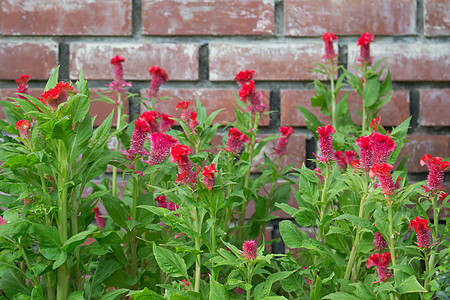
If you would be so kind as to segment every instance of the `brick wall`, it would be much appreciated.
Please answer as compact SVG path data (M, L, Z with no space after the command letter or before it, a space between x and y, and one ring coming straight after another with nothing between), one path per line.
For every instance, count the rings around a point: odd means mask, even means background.
M368 31L376 35L372 50L375 59L386 57L391 70L395 93L392 102L381 111L383 125L396 126L411 114L413 118L409 141L402 155L412 154L407 167L416 180L424 178L426 170L417 164L424 153L446 157L450 157L450 8L448 0L350 0L346 1L318 0L106 0L59 1L55 0L3 0L0 4L0 95L2 99L12 94L16 86L14 80L23 74L31 74L30 88L32 94L39 95L47 79L57 65L61 65L60 79L64 81L77 79L81 69L93 88L101 90L113 77L113 70L108 61L118 53L127 59L124 65L125 78L133 83L132 92L139 93L148 88L150 78L146 69L157 64L168 71L170 82L163 87L163 94L172 96L173 100L160 105L170 113L176 115L173 104L179 99L194 101L198 96L210 111L223 107L228 108L220 117L222 121L232 120L233 92L239 89L232 79L239 70L252 69L257 70L256 86L263 91L273 113L270 120L263 122L262 133L276 133L281 124L295 127L296 133L291 146L297 154L289 158L298 165L311 157L316 145L295 105L310 107L310 98L313 92L310 83L315 75L309 70L314 62L320 62L323 54L323 44L319 36L330 30L338 35L339 63L349 67L353 65L358 54L356 40L362 32ZM110 107L95 105L91 113L103 118ZM132 119L140 113L137 101L131 98L129 110ZM359 102L357 97L351 97L352 115Z

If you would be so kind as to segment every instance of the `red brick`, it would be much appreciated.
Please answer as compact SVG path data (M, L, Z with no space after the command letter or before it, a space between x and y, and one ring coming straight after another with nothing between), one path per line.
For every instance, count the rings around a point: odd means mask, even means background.
M123 65L125 79L150 80L150 76L148 70L151 66L157 65L166 70L170 80L198 80L198 44L142 44L120 43L73 43L70 47L70 77L74 79L78 78L81 68L86 79L99 79L112 80L114 76L112 65L110 63L111 58L117 55L123 56L126 60Z
M176 110L176 105L181 101L187 101L191 102L190 110L194 111L197 99L199 99L205 107L208 114L225 107L225 109L219 113L215 119L216 124L217 123L235 122L235 118L234 105L236 100L235 95L239 90L221 89L169 89L167 90L161 90L161 95L169 97L168 99L165 99L155 105L155 110L156 110L162 113L166 113L179 119L181 116L181 110ZM269 105L270 91L266 90L262 90L264 97L264 102ZM268 126L270 122L268 117L261 120L260 125L263 126ZM146 108L142 104L141 109L142 113ZM140 94L145 95L145 90L142 90Z
M32 79L48 79L58 64L58 44L53 42L41 42L37 43L33 42L0 42L0 58L1 64L0 75L0 79L16 79L25 74L30 75Z
M450 98L450 89L425 89L419 90L420 100L420 113L419 124L422 126L450 126L450 121L449 117L450 113L450 106L448 105L448 101Z
M102 124L102 123L114 109L114 113L112 125L116 127L117 121L117 108L115 105L100 101L92 101L99 98L97 92L111 98L116 101L118 97L117 98L117 93L105 93L106 89L90 89L91 100L91 105L89 110L91 118L97 116L94 122L94 126L96 127ZM129 115L129 102L126 98L126 94L122 94L121 98L124 104L124 110L122 114Z
M338 35L359 35L364 32L368 31L376 35L409 35L416 34L416 2L408 0L381 0L377 1L367 0L343 1L324 0L284 0L284 18L285 34L288 36L320 36L326 32L333 32Z
M240 1L224 0L207 1L201 0L144 0L142 3L142 22L143 34L148 35L261 35L274 34L274 0L267 1L253 0Z
M296 106L303 106L315 114L321 122L325 124L330 122L330 118L324 115L320 112L320 108L315 107L311 107L311 103L310 99L315 95L315 91L309 90L281 90L281 124L284 125L305 127L305 123L304 118ZM405 90L396 90L390 102L381 108L379 114L381 118L383 126L397 126L409 117L410 113L409 106L409 92ZM362 104L359 96L354 91L347 97L350 113L354 122L361 125L361 118L356 112L362 110ZM339 94L342 95L343 91Z
M11 35L112 35L132 35L132 30L131 14L132 6L132 0L107 0L85 1L76 1L26 0L24 1L3 1L0 7L0 34Z
M410 140L405 145L401 151L398 160L399 163L402 158L410 154L411 154L405 166L409 172L414 173L428 173L427 166L421 167L419 163L423 155L428 154L434 156L438 156L444 158L450 157L450 136L446 135L434 135L416 134L414 135L407 136L407 140Z
M387 58L386 63L391 72L393 81L450 81L450 51L448 45L443 43L437 44L426 44L420 43L402 44L398 43L394 44L381 44L375 43L371 45L371 53L374 57L374 62L382 58ZM355 45L349 45L348 50L348 59L349 67L355 65L360 54L360 48ZM356 70L352 67L349 69L353 72Z
M257 80L310 80L317 77L317 73L309 70L314 67L313 63L321 62L323 47L322 43L298 44L277 44L267 43L261 44L248 43L244 44L210 44L209 52L210 72L210 80L215 81L227 81L234 80L236 74L240 71L247 69L255 70L258 74L255 78ZM323 78L322 74L319 78Z
M448 0L424 0L424 32L426 36L450 36L450 4Z

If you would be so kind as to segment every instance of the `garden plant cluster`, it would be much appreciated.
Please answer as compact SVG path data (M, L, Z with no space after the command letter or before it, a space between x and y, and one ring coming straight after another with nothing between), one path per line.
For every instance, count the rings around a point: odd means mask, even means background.
M51 76L40 99L28 95L28 74L19 78L16 97L1 100L8 122L0 121L1 136L0 151L0 299L193 299L449 299L449 225L441 218L450 197L442 190L444 173L450 166L450 161L424 153L420 164L429 171L427 181L409 184L404 164L407 158L397 162L401 148L405 145L410 118L387 132L376 112L393 97L391 78L382 61L374 62L369 50L375 36L366 32L356 41L361 50L355 74L338 65L333 43L338 39L333 33L324 33L325 54L314 70L328 78L329 82L314 80L315 95L311 100L331 122L323 125L307 108L299 107L320 148L314 161L317 167L313 170L303 166L282 166L290 138L294 131L291 127L280 127L279 133L262 139L258 136L260 120L270 115L262 94L255 89L256 70L239 71L235 79L239 88L236 98L234 123L220 124L213 121L221 110L208 114L201 101L179 101L180 120L154 109L155 103L166 100L160 86L170 80L164 69L154 66L149 69L151 81L147 94L142 100L147 109L131 125L125 122L123 95L136 97L127 92L131 84L123 79L124 58L118 55L111 59L115 78L108 86L110 93L117 93L117 101L101 94L98 100L116 105L116 127L112 129L113 113L96 129L89 113L91 97L87 82L81 73L76 83L58 82L58 68ZM279 227L282 239L290 252L283 254L268 253L263 233L275 210L283 210L293 219L281 221ZM362 125L356 125L350 116L346 96L355 90L362 100ZM265 157L258 176L250 176L256 155ZM268 142L276 140L272 160L262 150ZM255 203L255 215L246 220L245 213L250 201ZM211 142L219 131L225 133L221 146ZM118 174L128 181L122 194L118 187ZM295 208L287 203L292 192L298 204ZM112 169L112 177L102 176L109 165ZM311 228L310 236L298 227ZM115 142L115 151L108 147L109 141Z

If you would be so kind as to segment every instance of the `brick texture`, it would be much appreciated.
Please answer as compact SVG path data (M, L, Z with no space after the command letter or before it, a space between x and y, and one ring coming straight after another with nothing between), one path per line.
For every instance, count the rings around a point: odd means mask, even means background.
M249 43L243 44L211 44L209 49L210 75L210 80L215 81L226 81L233 80L236 74L240 71L247 69L256 70L258 74L254 80L310 80L317 77L317 73L308 70L313 67L313 63L321 62L323 47L322 43L302 44L272 44L268 43L264 44Z
M118 99L117 93L105 93L106 89L90 89L91 101L91 106L89 111L91 118L96 116L94 123L94 128L102 124L104 120L108 117L110 113L114 110L112 125L115 126L117 125L117 107L112 104L100 101L92 101L99 98L98 93L102 94L114 100ZM121 98L124 104L124 110L122 114L129 115L129 102L127 98L126 99L126 94L122 94Z
M193 0L144 0L142 3L142 28L143 34L150 35L261 35L274 34L274 0L265 1L255 0L217 0L213 1Z
M450 89L423 89L419 90L420 98L420 115L419 122L421 126L450 126L450 118L449 120L450 112L449 100L450 98Z
M107 0L85 1L73 1L65 0L61 1L45 0L23 0L21 1L2 1L0 8L0 34L9 35L86 35L90 36L97 35L132 35L131 20L131 12L132 0Z
M416 2L408 0L381 0L377 1L367 0L340 1L326 0L284 0L284 22L285 34L288 36L320 36L326 32L333 32L338 35L359 35L364 32L368 31L377 35L412 35L416 34Z
M169 89L167 90L161 90L161 96L167 96L168 98L161 101L155 105L155 110L175 117L179 119L181 116L181 111L176 109L176 105L181 101L187 101L191 102L190 107L190 111L195 111L196 100L199 99L205 107L208 114L225 107L225 110L221 111L214 120L216 123L235 122L234 104L236 103L235 93L239 90L221 89ZM264 101L268 106L269 102L269 90L263 90ZM270 122L268 117L261 120L260 125L264 126L268 126ZM145 106L141 105L141 112L145 111ZM142 90L140 94L145 95L145 90Z
M374 62L382 58L387 58L386 63L391 72L393 81L450 81L450 49L447 44L442 43L430 44L417 43L407 44L381 44L375 43L371 45L371 53L374 57ZM360 52L359 47L356 47L356 40L354 45L349 45L348 56L348 61L349 67L356 64Z
M315 114L321 122L325 124L330 122L330 118L323 115L317 107L312 108L310 99L315 95L315 91L310 90L306 91L298 90L281 90L281 124L291 126L306 126L304 118L296 106L301 106L306 108ZM379 114L381 118L383 126L397 126L409 117L410 113L409 102L409 92L405 90L395 90L391 101L386 105L381 108ZM356 112L362 110L361 98L353 91L348 97L347 100L349 104L349 110L352 117L353 121L360 125L361 123L361 118Z
M53 42L0 42L0 59L1 63L0 72L0 79L18 79L21 75L26 74L30 75L32 79L47 79L55 69L58 63L58 44Z
M424 0L424 32L426 36L450 36L450 4L448 0Z
M111 58L117 55L123 56L126 60L123 65L125 79L150 80L150 76L148 70L151 66L157 65L166 70L170 80L198 80L198 44L152 44L98 43L73 43L70 47L70 77L74 79L78 78L80 70L83 69L83 73L86 79L108 79L112 80L114 76L112 65L110 63Z

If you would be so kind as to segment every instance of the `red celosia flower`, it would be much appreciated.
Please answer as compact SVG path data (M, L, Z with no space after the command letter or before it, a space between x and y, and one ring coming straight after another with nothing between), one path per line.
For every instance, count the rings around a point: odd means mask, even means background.
M244 294L245 292L245 290L239 287L236 287L234 291L235 291L236 294Z
M130 149L123 153L129 160L133 160L137 155L141 156L146 154L144 149L143 146L147 135L150 131L150 127L148 122L144 119L143 118L139 118L133 123L135 124L135 128L133 132L131 141L130 145Z
M244 70L246 71L241 71L235 75L234 81L235 79L240 87L241 87L245 84L253 79L253 77L257 75L256 71L252 70Z
M95 214L94 218L95 218L97 225L100 228L105 228L106 223L106 219L103 217L101 216L104 215L100 212L99 207L94 207L94 209L92 210Z
M410 230L415 230L417 237L417 241L416 243L418 247L423 248L427 248L431 245L431 241L430 230L428 227L428 220L418 217L414 218L416 219L411 220L409 226L408 226Z
M294 131L291 127L283 126L284 127L280 127L279 132L283 135L279 138L278 143L276 148L273 148L277 156L281 156L287 153L286 151L288 143L289 143L290 137L294 132Z
M15 125L15 129L18 129L19 131L20 137L25 140L29 138L31 125L29 121L27 120L18 120Z
M379 116L375 119L374 117L371 121L370 126L373 130L374 132L378 132L379 129L377 128L381 127L381 117Z
M184 285L186 290L188 290L188 287L190 287L190 283L185 279L184 278L181 282L181 285ZM176 238L180 236L176 236L175 238Z
M319 161L324 162L331 161L329 160L334 160L334 155L333 140L331 134L336 132L334 128L331 125L327 124L327 125L320 127L318 127L316 132L319 134L319 144L321 151L321 157L318 157Z
M325 43L325 55L322 56L322 58L328 59L332 59L336 56L339 55L335 53L333 45L333 40L338 40L338 37L333 33L327 32L322 35L322 39Z
M149 128L150 129L149 132L154 133L152 132L157 132L159 126L157 120L159 116L159 113L155 111L147 111L142 114L141 113L140 119L142 119L148 122Z
M175 121L170 115L162 113L160 116L160 120L159 129L160 132L166 132L170 130L172 125L174 125Z
M449 194L446 192L441 192L439 196L439 200L444 201L447 196L448 198Z
M428 181L426 187L422 186L425 192L433 196L437 192L442 188L444 176L444 172L450 167L450 162L444 161L439 157L433 157L429 154L425 154L421 159L420 164L422 166L426 165L428 167L429 173L427 177Z
M246 104L250 95L252 95L255 91L255 85L253 80L247 82L241 86L239 93L240 100L245 102Z
M190 102L186 101L181 101L177 104L176 109L183 109L181 115L181 120L184 122L188 122L189 120L190 115L189 112L189 106Z
M190 115L189 120L190 118L189 127L190 128L193 133L195 128L198 124L199 126L199 123L197 119L198 114L195 112L191 112Z
M16 93L27 94L28 94L28 82L31 78L30 75L23 74L20 78L16 80L18 87L16 90ZM25 99L26 99L24 96L20 95L18 95L18 98Z
M235 154L235 155L239 153L241 150L244 142L249 144L250 140L245 134L244 134L239 130L236 128L231 128L228 134L228 138L225 150L228 152L231 152Z
M167 201L167 197L163 195L160 195L154 198L157 203L157 207L160 207L168 209L171 211L174 211L178 209L178 206L171 201Z
M172 145L170 154L171 162L174 163L182 163L186 162L187 156L192 153L191 152L190 148L188 146L180 144L174 144L176 145Z
M207 189L211 190L213 188L215 180L215 176L214 173L218 171L215 168L216 165L213 163L209 166L205 166L203 172L202 170L202 175L204 175L204 179L203 182Z
M56 110L60 104L66 102L69 96L69 94L75 94L74 89L69 83L59 82L55 87L41 94L41 102L42 102L46 105L52 110Z
M377 273L379 277L379 280L371 283L373 283L384 282L389 279L392 275L391 269L390 271L388 267L388 266L391 261L392 261L390 252L385 252L381 254L377 253L370 255L366 263L366 267L369 268L373 266L377 266Z
M348 161L346 162L351 165L353 161L354 161L357 156L357 155L356 151L352 150L346 150L344 154L344 158Z
M378 177L377 178L383 191L385 195L392 195L395 188L395 186L391 175L389 171L393 169L393 166L389 164L385 163L386 164L374 164L371 169L369 174L370 178Z
M381 252L381 250L382 250L388 247L388 246L384 238L380 232L376 232L374 235L374 239L373 243L374 247L373 250L375 250L375 249Z
M305 277L305 283L306 285L310 285L312 281L309 279ZM309 269L306 267L302 267L303 270Z
M125 82L123 76L123 68L122 64L125 60L122 56L118 55L116 55L116 56L112 58L110 62L114 67L114 81L113 81L107 85L110 88L117 93L126 92L127 88L132 86L132 82ZM116 105L120 104L116 100Z
M373 163L380 164L386 163L389 156L396 148L396 144L389 136L381 134L376 131L369 136L372 141L372 155Z
M372 153L372 140L370 137L366 136L362 136L357 139L356 138L355 144L359 146L360 148L360 154L359 152L360 160L360 164L366 172L368 172L373 164Z
M357 42L357 46L361 46L360 54L360 58L357 60L360 61L360 62L369 66L373 64L372 63L373 57L370 56L370 43L374 41L374 36L368 32L364 32L358 40Z
M7 224L7 221L3 218L0 216L0 226L3 225Z
M171 148L170 157L172 163L176 163L178 168L178 173L176 181L183 184L191 184L191 185L195 184L198 173L193 171L191 163L188 156L192 152L188 146L180 144L174 144Z
M148 69L149 73L152 78L148 92L149 98L153 98L157 96L160 86L164 84L169 80L166 71L158 66L154 66Z
M256 259L257 253L257 246L255 241L253 240L248 240L243 243L243 249L242 251L243 257L247 258L247 260L252 259Z
M150 165L160 164L164 162L169 154L172 145L178 142L177 139L167 134L159 132L155 132L150 134L149 139L151 144L150 149L149 160L143 160L146 164Z
M347 164L347 162L344 156L344 152L342 151L338 151L334 152L334 158L336 161L339 167L344 168L346 168Z

